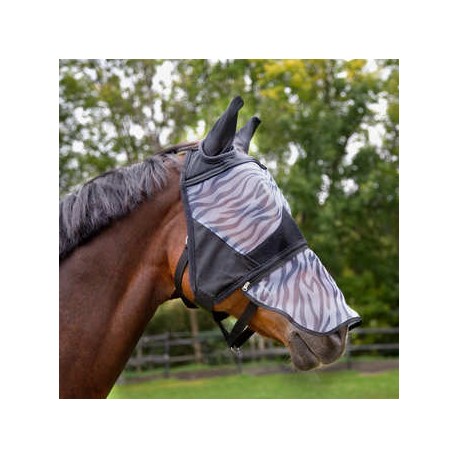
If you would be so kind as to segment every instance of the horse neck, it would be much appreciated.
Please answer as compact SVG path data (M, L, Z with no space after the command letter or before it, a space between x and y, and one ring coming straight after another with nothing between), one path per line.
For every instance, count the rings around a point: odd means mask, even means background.
M169 298L173 290L173 283L168 262L168 247L173 241L173 230L182 214L178 186L167 187L155 201L146 202L131 214L114 224L88 243L77 249L60 267L60 397L106 397L126 363L141 334L159 305Z

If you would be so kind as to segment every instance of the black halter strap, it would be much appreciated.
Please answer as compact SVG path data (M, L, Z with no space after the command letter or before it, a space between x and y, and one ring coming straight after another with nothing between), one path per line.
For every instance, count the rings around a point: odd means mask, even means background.
M257 310L257 305L250 301L248 305L238 320L229 332L221 322L229 316L226 312L212 312L213 318L218 325L227 343L231 350L238 351L241 346L254 334L253 330L249 328L249 322ZM175 288L176 288L171 298L181 298L186 306L189 308L198 308L194 303L185 297L182 288L182 281L185 270L189 261L187 246L185 247L177 265L174 278Z
M194 309L199 308L187 298L186 298L182 290L182 281L185 270L189 261L188 254L187 245L185 245L183 252L179 259L176 269L174 279L175 286L175 290L171 297L174 298L181 298L185 305L189 308Z
M220 328L222 333L225 338L228 345L232 350L237 350L255 333L249 326L249 322L252 317L256 313L257 307L253 302L249 302L246 308L238 320L233 327L230 332L225 328L222 322L223 319L227 318L227 314L223 312L212 312L214 319Z

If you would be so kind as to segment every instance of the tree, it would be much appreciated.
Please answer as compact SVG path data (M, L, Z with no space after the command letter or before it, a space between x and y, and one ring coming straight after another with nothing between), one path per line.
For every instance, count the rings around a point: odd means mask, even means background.
M166 116L167 108L167 91L163 89L165 84L158 72L165 62L158 60L60 60L60 191L62 195L82 182L111 168L137 162L144 159L162 147L168 140L170 131L179 136L186 126L175 125L174 116ZM179 104L175 103L174 107L179 113Z
M255 135L252 152L268 163L291 204L293 214L313 249L318 253L343 290L349 303L362 313L366 323L396 325L398 304L398 210L399 106L398 95L399 65L397 60L258 60L147 60L61 61L60 110L60 188L62 194L90 177L113 167L141 160L164 145L190 139L201 138L236 93L243 96L246 106L241 112L240 125L256 112L263 122ZM372 140L377 131L379 139Z

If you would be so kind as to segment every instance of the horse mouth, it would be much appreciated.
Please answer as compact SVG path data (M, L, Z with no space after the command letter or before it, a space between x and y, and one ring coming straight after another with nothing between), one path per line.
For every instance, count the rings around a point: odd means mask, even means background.
M306 371L330 364L338 359L344 353L348 328L343 326L330 335L315 335L301 330L293 329L290 333L288 341L288 345L293 365L298 369L302 371Z

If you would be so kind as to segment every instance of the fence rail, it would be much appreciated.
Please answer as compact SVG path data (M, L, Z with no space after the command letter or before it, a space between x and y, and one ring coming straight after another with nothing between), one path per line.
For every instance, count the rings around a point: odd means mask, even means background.
M350 333L345 352L345 356L347 363L347 367L349 370L352 366L353 357L355 353L368 352L372 352L383 353L389 351L393 352L395 351L399 352L399 328L393 328L356 328ZM395 335L397 336L396 342L375 342L368 344L359 342L359 336L363 336L366 335L386 336Z
M154 369L163 368L163 376L168 377L173 366L194 363L213 365L230 362L233 356L226 346L219 331L203 332L196 336L192 336L188 333L165 333L157 335L150 335L142 336L126 366L127 371L140 373ZM351 368L353 357L358 353L370 352L380 354L399 351L398 338L393 337L399 334L399 328L357 328L350 333L344 357L347 363L347 367ZM236 359L240 371L242 362L276 358L289 354L288 350L268 339L255 335L245 346L243 350ZM361 336L370 335L371 340L377 337L376 341L367 344Z

